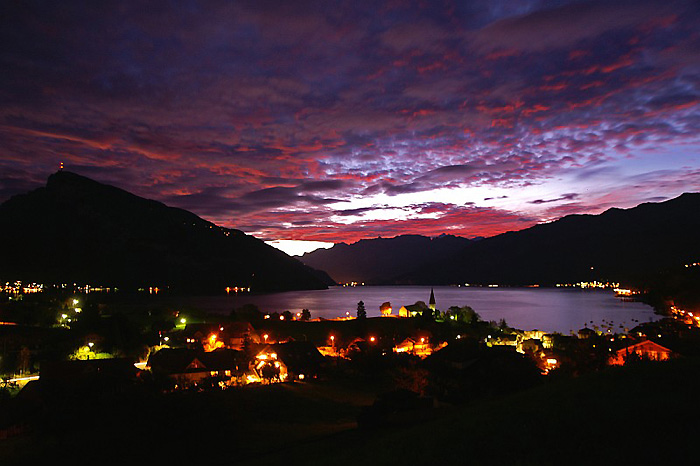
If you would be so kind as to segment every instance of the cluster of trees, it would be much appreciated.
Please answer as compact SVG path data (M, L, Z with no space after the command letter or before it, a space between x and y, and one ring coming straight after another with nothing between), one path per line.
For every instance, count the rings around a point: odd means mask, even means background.
M451 306L447 311L443 312L431 309L424 301L419 301L405 308L413 315L431 319L439 322L448 321L455 321L460 323L471 324L480 321L480 316L474 309L469 306ZM366 307L363 301L357 302L357 311L356 315L358 319L363 319L367 317ZM385 302L380 307L380 312L391 308L391 302ZM501 323L505 326L505 322Z

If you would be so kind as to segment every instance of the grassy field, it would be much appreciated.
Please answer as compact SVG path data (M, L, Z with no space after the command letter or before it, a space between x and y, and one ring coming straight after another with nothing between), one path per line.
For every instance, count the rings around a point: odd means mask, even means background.
M483 463L524 465L573 464L695 464L700 408L697 401L700 385L700 360L681 359L663 363L639 363L631 367L613 368L577 379L549 380L538 387L497 399L483 399L462 407L442 407L436 410L432 421L413 420L411 415L401 424L366 430L357 429L355 420L362 407L370 404L383 386L357 381L281 384L207 393L180 393L167 396L132 395L119 399L68 400L36 415L38 428L31 435L0 441L0 465L66 460L92 464L292 464L320 465L473 464Z
M700 361L687 359L660 363L641 363L633 367L613 368L573 380L553 381L530 390L499 399L486 400L467 406L443 410L436 420L364 431L356 430L333 436L318 442L257 458L248 464L265 464L348 465L364 464L381 465L412 464L494 464L529 465L564 464L698 464L695 442L699 433L700 409L697 399L700 389Z
M301 442L314 441L337 432L353 429L356 425L355 420L361 406L371 404L377 394L373 387L321 383L276 384L269 386L253 386L217 392L191 393L177 393L165 396L139 393L117 398L103 399L98 398L65 400L40 411L31 421L37 426L30 435L0 441L0 464L38 464L44 461L62 459L82 462L89 458L91 464L149 463L153 461L185 461L201 464L202 460L231 463L253 458L261 454L289 449Z

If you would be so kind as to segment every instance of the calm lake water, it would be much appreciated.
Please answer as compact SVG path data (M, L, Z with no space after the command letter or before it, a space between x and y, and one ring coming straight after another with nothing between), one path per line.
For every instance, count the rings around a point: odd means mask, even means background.
M585 327L612 325L614 331L620 332L641 323L659 319L650 306L636 302L624 302L614 296L613 291L569 289L519 288L434 287L437 308L444 311L451 306L469 305L485 320L497 321L503 318L510 326L525 330L537 329L549 332L569 333ZM304 308L309 308L312 317L334 318L344 316L348 312L355 317L357 304L361 299L365 304L368 317L379 316L379 306L386 301L391 302L395 314L402 305L409 305L419 301L429 302L430 287L421 286L366 286L362 287L333 287L326 290L300 291L256 295L250 294L233 294L225 296L182 298L184 304L210 312L227 314L234 308L250 303L257 305L264 312L282 312L288 310L295 313Z

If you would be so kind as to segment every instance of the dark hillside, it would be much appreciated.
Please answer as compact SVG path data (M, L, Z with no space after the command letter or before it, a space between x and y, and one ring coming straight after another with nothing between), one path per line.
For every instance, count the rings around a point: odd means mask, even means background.
M696 240L700 227L700 193L686 193L677 198L661 203L646 203L630 209L611 209L599 215L571 215L556 221L515 232L510 232L470 244L449 260L437 262L402 275L399 281L438 284L476 283L483 284L494 283L516 285L567 283L593 280L604 281L641 282L651 279L669 268L698 261L700 257L700 242Z
M217 226L189 212L136 196L120 189L68 172L59 172L50 176L46 186L26 194L13 197L0 206L0 240L4 247L3 261L0 265L0 278L7 281L16 279L58 283L74 282L127 287L152 286L169 287L186 292L219 292L227 286L251 286L254 291L323 288L328 284L314 271L280 251L241 231Z

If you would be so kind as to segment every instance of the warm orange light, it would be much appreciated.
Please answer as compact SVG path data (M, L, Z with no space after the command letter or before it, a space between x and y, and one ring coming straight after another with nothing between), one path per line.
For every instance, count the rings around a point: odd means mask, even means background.
M373 336L371 338L370 336L370 341L373 342L377 339Z

